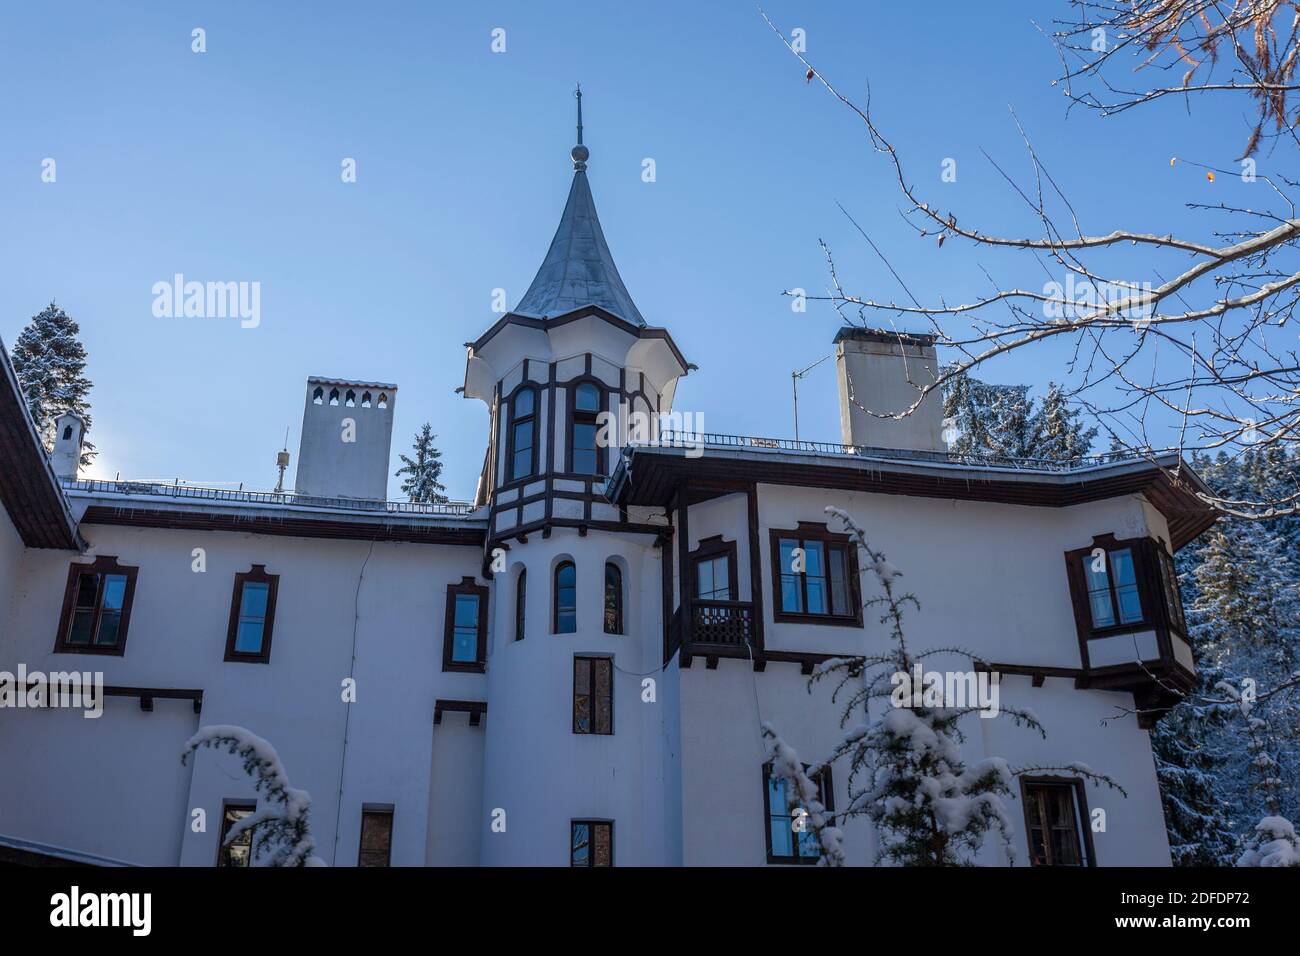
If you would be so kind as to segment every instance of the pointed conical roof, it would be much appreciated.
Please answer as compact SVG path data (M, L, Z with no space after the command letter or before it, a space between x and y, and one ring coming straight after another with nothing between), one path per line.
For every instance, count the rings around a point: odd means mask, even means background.
M590 305L597 306L632 324L642 327L646 324L622 281L602 231L585 171L589 150L582 144L581 101L579 97L578 142L572 152L575 172L568 199L557 230L543 262L527 291L514 310L515 314L536 318L553 317Z

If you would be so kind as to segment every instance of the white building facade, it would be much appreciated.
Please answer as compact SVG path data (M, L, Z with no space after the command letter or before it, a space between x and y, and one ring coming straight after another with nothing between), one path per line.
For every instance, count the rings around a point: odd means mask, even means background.
M200 725L238 724L274 744L294 785L310 792L317 855L330 865L801 865L817 856L792 830L766 774L760 723L770 721L806 760L828 754L841 732L827 686L808 687L811 669L828 658L884 651L887 632L861 603L873 593L852 545L823 509L848 510L901 572L923 608L908 618L912 646L966 646L1000 679L1002 705L1030 708L1046 727L1046 739L1001 720L975 720L963 757L1003 756L1015 767L1082 763L1122 784L1128 797L1058 774L1022 782L1015 863L1166 866L1170 862L1148 731L1194 674L1168 557L1212 523L1190 470L1173 458L1054 463L963 460L944 451L935 404L899 421L864 415L858 405L888 404L937 367L932 339L845 328L836 338L843 444L660 433L679 379L693 369L666 330L647 325L618 274L594 210L580 128L570 195L540 272L518 306L469 345L463 394L486 403L491 427L476 500L459 506L383 502L397 385L323 377L308 379L295 492L235 493L181 486L77 480L81 420L61 418L53 456L41 449L7 362L0 403L0 673L102 672L103 715L45 706L0 709L0 854L23 863L67 859L110 865L209 866L246 859L219 846L223 828L257 802L234 757L206 750L182 766L179 754ZM878 847L868 824L856 819L843 826L850 863L871 864ZM836 766L821 780L833 807L850 803L848 772ZM800 574L785 565L794 546L818 559ZM630 439L607 419L652 422ZM1010 862L991 840L979 862ZM1112 574L1088 574L1098 548Z

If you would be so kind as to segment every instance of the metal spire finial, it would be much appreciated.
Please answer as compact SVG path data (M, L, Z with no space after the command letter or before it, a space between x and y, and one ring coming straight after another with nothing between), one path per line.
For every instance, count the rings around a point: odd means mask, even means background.
M583 131L581 101L582 95L580 84L578 84L575 91L575 96L577 100L577 143L571 151L571 156L575 170L582 171L586 169L586 162L589 157L589 151L583 143Z

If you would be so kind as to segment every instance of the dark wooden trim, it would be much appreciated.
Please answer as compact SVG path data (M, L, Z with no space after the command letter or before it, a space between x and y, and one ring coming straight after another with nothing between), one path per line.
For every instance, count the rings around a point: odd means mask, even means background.
M1077 833L1080 843L1081 852L1085 855L1085 867L1093 867L1097 865L1094 845L1091 833L1090 811L1088 806L1084 781L1080 778L1063 776L1021 776L1020 781L1021 796L1024 815L1026 842L1031 867L1047 865L1038 863L1034 856L1029 811L1029 786L1037 784L1052 786L1065 785L1072 787L1073 791L1076 824L1081 832Z
M265 565L253 564L250 571L235 574L224 661L269 664L279 575L266 573ZM235 650L243 587L246 582L268 584L266 611L260 652L252 654Z
M441 724L443 713L454 712L465 713L469 715L469 726L480 726L481 718L487 713L488 705L486 701L473 701L446 699L439 698L435 702L433 722L436 726Z
M815 865L819 862L820 856L806 858L798 855L798 839L792 831L792 846L795 850L794 856L779 856L773 853L771 835L771 819L773 815L771 810L768 783L771 776L772 764L770 761L762 765L761 783L763 795L764 811L763 826L765 837L767 864L801 865ZM816 777L825 810L833 813L834 805L833 782L831 768L827 764ZM810 765L802 764L805 773L810 769ZM784 815L789 819L789 812L787 808Z
M678 611L680 623L680 638L684 649L691 644L692 625L689 607L690 597L690 563L688 550L690 541L689 526L689 486L684 484L677 491L675 497L678 513L677 529L678 541ZM682 660L683 666L689 666L689 659L684 650Z
M639 338L660 339L666 343L685 374L695 367L686 361L666 329L661 328L635 325L598 306L588 305L558 316L541 319L507 313L482 335L469 346L474 352L478 352L503 329L510 325L515 325L545 331L560 327L589 316L597 317L619 329Z
M1169 520L1172 549L1176 550L1215 523L1216 513L1195 495L1195 481L1176 482L1157 464L1110 473L1014 478L994 477L975 468L926 469L926 463L917 461L868 461L849 455L794 461L782 455L741 455L719 448L693 460L673 449L638 447L631 479L615 482L613 503L662 506L670 501L676 487L688 479L694 486L714 485L738 492L755 483L946 499L986 501L1044 507L1060 507L1140 493Z
M123 657L127 641L138 567L119 564L117 557L104 555L98 557L91 563L72 563L69 567L53 653L85 654ZM116 642L110 646L92 644L98 631L103 603L103 584L99 588L93 615L94 630L91 636L91 644L79 645L67 643L67 636L72 622L78 579L84 573L125 575L126 580Z
M798 663L802 674L811 675L814 668L825 661L853 655L767 649L756 651L752 654L753 668L756 672L765 672L767 662ZM680 667L687 669L691 667L694 655L714 659L714 668L718 659L738 659L748 661L752 657L747 647L739 646L693 642L689 644L682 642Z
M811 522L799 522L796 529L769 529L769 543L772 578L773 620L777 622L809 624L863 628L862 602L859 587L859 571L856 546L849 535L830 531L826 524ZM846 562L846 576L845 585L846 599L853 608L852 614L819 614L804 612L788 612L783 609L781 595L780 541L781 537L824 542L824 558L826 565L827 600L832 602L829 547L833 545L844 549ZM806 575L800 575L804 606L807 607Z
M753 624L755 649L761 651L765 646L765 622L762 580L762 568L760 546L760 524L757 485L752 483L745 490L747 515L751 601L753 605Z
M376 515L374 519L344 521L332 518L303 517L300 513L286 511L284 517L260 514L208 513L132 507L125 503L120 506L89 506L83 517L82 524L156 528L174 530L223 531L293 537L429 544L482 548L486 534L485 527L441 527L433 525L399 524L403 516L390 514Z
M478 584L473 576L465 576L459 583L449 584L446 593L443 652L443 671L449 671L483 673L485 669L487 630L487 607L489 596L489 589ZM478 598L478 608L476 661L472 662L454 661L452 657L454 638L456 596L460 594L475 594Z

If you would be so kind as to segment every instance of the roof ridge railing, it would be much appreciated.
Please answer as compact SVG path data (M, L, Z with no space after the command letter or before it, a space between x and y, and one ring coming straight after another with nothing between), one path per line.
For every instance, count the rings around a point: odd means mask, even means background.
M359 511L406 515L465 516L474 511L474 505L466 502L425 503L301 495L290 492L265 492L225 489L206 486L146 481L88 479L73 479L64 477L59 480L64 489L84 492L132 495L152 495L162 497L295 506L321 509Z
M1071 472L1118 462L1150 459L1158 451L1147 447L1062 460L1042 458L1007 456L850 445L835 443L710 433L699 433L670 429L661 429L658 440L644 443L649 446L672 447L720 447L753 450L770 450L827 454L851 457L873 457L943 464L971 465L1036 471Z

